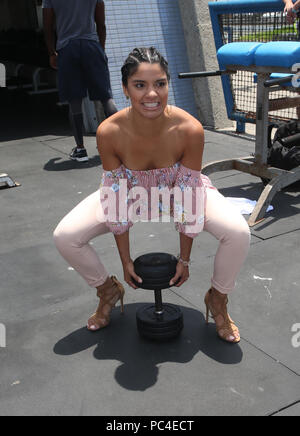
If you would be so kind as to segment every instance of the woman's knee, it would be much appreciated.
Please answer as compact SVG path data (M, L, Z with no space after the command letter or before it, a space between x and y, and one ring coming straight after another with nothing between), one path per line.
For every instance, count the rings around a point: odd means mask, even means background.
M243 246L246 250L249 248L251 240L251 234L250 229L246 221L242 216L241 219L232 226L229 237L232 242L240 246L240 247Z
M73 245L75 240L74 236L68 229L64 224L62 220L58 225L55 230L54 229L53 236L54 242L57 248L60 250L69 245Z
M60 223L55 229L53 233L53 238L54 242L57 247L60 246L64 238L64 233L61 228Z

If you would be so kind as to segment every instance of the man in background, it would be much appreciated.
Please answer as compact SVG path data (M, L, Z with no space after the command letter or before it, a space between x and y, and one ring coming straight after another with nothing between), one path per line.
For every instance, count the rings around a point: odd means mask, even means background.
M117 110L112 95L107 57L105 53L106 32L105 17L105 6L103 0L43 0L43 19L45 35L49 56L49 60L51 67L58 70L58 81L60 101L69 103L71 123L76 144L71 153L70 158L80 162L88 160L87 152L84 146L83 135L83 123L82 100L87 96L87 90L91 101L101 101L106 117L113 115Z

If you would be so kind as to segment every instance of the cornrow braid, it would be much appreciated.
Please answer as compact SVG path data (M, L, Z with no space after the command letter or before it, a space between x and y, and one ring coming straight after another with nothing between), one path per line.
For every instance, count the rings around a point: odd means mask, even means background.
M167 75L168 81L170 81L170 76L168 67L168 63L158 50L154 47L146 48L145 46L140 48L136 48L130 53L125 62L121 70L122 74L122 82L124 86L128 86L128 80L137 70L140 64L145 62L151 64L158 63Z

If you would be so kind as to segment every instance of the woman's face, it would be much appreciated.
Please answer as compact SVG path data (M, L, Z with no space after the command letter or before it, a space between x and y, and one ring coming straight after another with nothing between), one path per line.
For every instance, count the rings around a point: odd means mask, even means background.
M163 114L168 102L168 82L167 75L158 63L151 64L145 62L140 64L136 73L129 77L127 87L123 86L125 95L129 96L131 100L132 108L144 117L151 119L157 118Z

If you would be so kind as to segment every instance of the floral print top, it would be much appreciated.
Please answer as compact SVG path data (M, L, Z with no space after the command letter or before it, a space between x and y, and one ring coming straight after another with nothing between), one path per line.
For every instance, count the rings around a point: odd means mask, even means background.
M122 165L113 171L103 171L100 187L100 199L106 219L106 224L112 233L119 235L129 230L133 223L138 221L147 222L170 222L170 217L174 218L176 230L192 238L196 237L203 229L206 197L206 188L215 189L207 176L202 175L200 171L191 170L178 162L172 166L166 168L146 170L131 170Z

